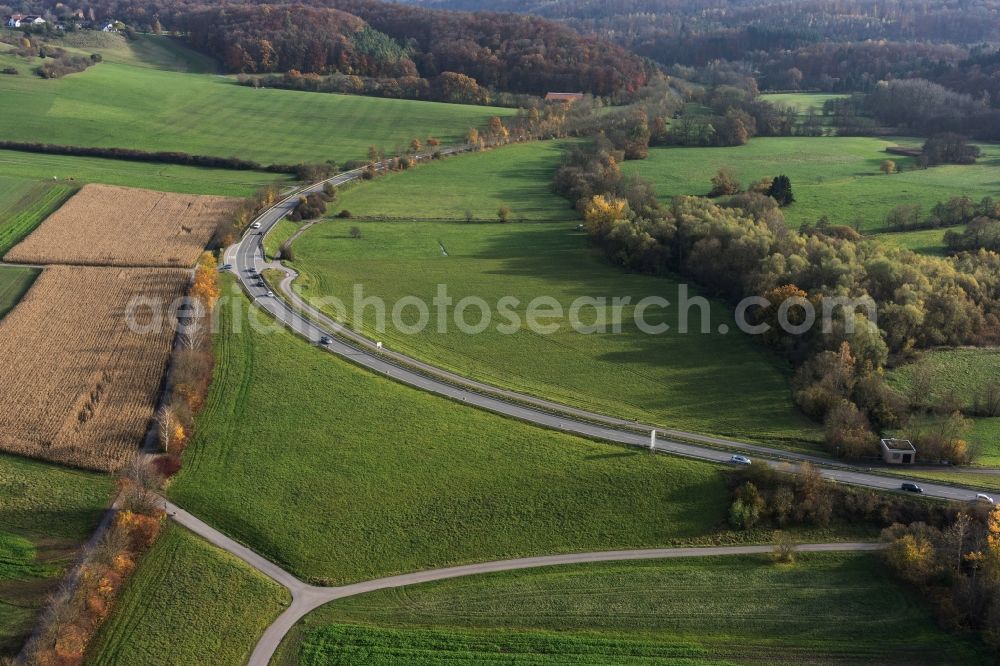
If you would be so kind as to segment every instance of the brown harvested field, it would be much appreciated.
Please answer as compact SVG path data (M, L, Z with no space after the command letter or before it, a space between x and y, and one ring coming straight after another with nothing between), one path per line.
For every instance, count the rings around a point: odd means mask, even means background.
M18 263L164 267L191 267L212 237L218 221L233 213L240 200L225 197L178 194L96 184L88 184L41 224L33 233L7 253L5 260Z
M184 292L190 277L183 269L142 269L57 266L45 269L21 303L0 322L0 450L98 470L115 470L142 444L155 410L155 403L171 350L174 330L167 324L154 333L133 332L128 325L125 309L135 296L156 299L168 305ZM148 313L143 323L151 323Z

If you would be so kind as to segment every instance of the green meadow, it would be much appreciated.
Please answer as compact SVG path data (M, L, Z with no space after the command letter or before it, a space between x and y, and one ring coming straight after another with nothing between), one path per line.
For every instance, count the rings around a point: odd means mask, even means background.
M49 215L62 205L77 189L74 184L63 182L50 183L34 181L24 178L0 175L0 257L29 234Z
M0 178L11 177L45 182L52 185L72 188L92 182L172 192L242 197L248 196L261 187L275 182L288 183L288 176L268 172L216 169L87 157L53 155L4 150L0 150Z
M926 375L929 379L929 395L924 398L932 403L939 404L949 402L971 411L982 399L987 383L1000 379L1000 348L954 348L926 351L917 362L907 364L894 369L887 376L891 385L904 392L912 392L914 379Z
M386 346L471 377L597 411L680 429L765 440L784 446L807 447L819 430L793 407L785 369L736 329L731 310L715 300L705 310L711 323L706 334L701 332L701 308L690 309L690 332L681 334L679 282L669 278L626 274L588 246L585 232L576 230L577 222L511 224L446 222L361 222L330 220L309 229L295 241L296 288L307 298L333 296L351 304L354 285L360 285L364 296L378 296L388 303L385 329L380 331L375 307L357 314L349 304L346 318L366 334L383 341ZM416 334L392 325L391 308L403 298L417 296L431 306L441 284L453 300L445 332L439 332L437 308L430 307L428 326ZM489 326L480 333L465 333L454 324L455 307L465 296L484 299L491 312ZM621 308L622 328L580 334L570 325L569 310L579 297L607 300L579 310L579 323L611 322L615 297L632 299ZM526 327L528 304L537 297L548 297L564 311L561 318L543 320L559 328L546 334ZM651 324L671 326L665 334L644 334L634 321L636 303L649 296L666 297L674 306L648 308L644 318ZM507 317L499 312L498 304L503 297L518 299L512 308L522 325L511 333L502 329ZM401 310L401 321L409 327L420 318L415 306ZM468 323L482 322L479 308L473 305L463 316ZM392 176L387 178L381 195L388 201ZM349 226L359 226L362 238L350 238ZM719 326L728 326L729 334L718 334Z
M842 99L848 96L843 94L819 93L807 93L799 92L797 93L765 93L760 96L762 100L781 105L793 107L801 114L807 113L810 109L815 110L816 114L821 114L825 102L832 99Z
M975 447L977 456L974 462L985 466L1000 467L1000 417L991 417L987 418L977 418L973 420L973 425L968 437L969 442Z
M15 306L29 289L40 272L33 268L6 266L0 266L0 319Z
M776 565L765 555L588 564L482 575L369 593L332 602L309 615L290 632L276 659L277 666L380 663L437 664L722 664L745 663L792 664L888 664L991 663L984 648L973 640L945 633L935 625L927 606L894 582L874 554L800 554L795 564Z
M371 144L390 150L409 145L411 138L435 136L447 144L461 141L469 127L484 125L491 116L513 114L511 109L243 87L230 77L161 69L164 58L176 62L178 46L172 43L173 59L163 54L164 49L154 47L114 57L83 72L49 81L25 71L16 76L0 76L0 135L11 140L105 147L124 147L155 151L174 151L249 159L264 163L337 162L364 158ZM108 50L120 54L120 46Z
M511 209L511 220L567 220L577 216L569 201L553 194L551 186L552 177L562 158L563 150L570 142L546 141L512 145L499 149L456 156L423 164L407 171L345 188L330 209L331 213L346 209L356 217L377 217L401 219L464 220L468 216L477 221L496 221L498 211L503 205Z
M48 598L75 559L79 547L95 529L112 494L112 483L109 478L93 473L80 471L6 455L0 455L0 659L16 654L33 627Z
M918 139L893 139L857 137L756 137L744 146L723 148L664 147L651 149L648 159L628 162L622 165L623 172L640 174L653 182L658 195L665 200L678 195L704 195L711 189L710 179L722 166L733 169L744 185L763 178L784 174L791 179L796 202L783 209L786 221L793 227L815 222L825 215L834 224L856 225L866 232L884 231L884 218L896 205L917 204L926 212L936 203L954 196L966 195L977 200L985 196L995 196L1000 185L1000 146L983 145L983 155L977 164L966 166L948 165L915 170L913 159L885 153L885 148L900 143L920 145ZM886 158L895 161L902 172L890 175L883 174L879 167Z
M459 405L379 377L326 354L271 322L273 330L255 333L248 324L249 304L227 279L213 385L180 472L167 491L175 502L304 579L329 584L339 584L432 567L537 554L653 546L716 537L725 520L727 502L722 475L713 465L601 444L546 430ZM745 533L724 538L755 538Z
M289 593L274 581L255 571L239 559L207 543L183 528L171 523L141 562L88 651L87 664L91 666L146 664L190 664L211 662L215 666L244 666L261 634L290 602Z
M965 226L958 227L948 228L925 229L912 231L883 233L877 236L878 240L886 245L908 249L919 254L935 256L947 256L948 248L944 242L944 236L950 229L960 233Z

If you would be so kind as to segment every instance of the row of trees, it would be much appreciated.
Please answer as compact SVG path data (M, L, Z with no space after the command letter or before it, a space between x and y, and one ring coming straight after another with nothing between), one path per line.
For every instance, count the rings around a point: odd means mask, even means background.
M989 227L989 221L1000 219L1000 202L996 202L992 197L984 197L978 203L966 196L958 196L934 205L926 216L919 205L907 204L896 206L886 215L885 226L890 231L903 231L951 227L968 224L978 219L983 219L985 227ZM965 249L977 249L985 245ZM980 227L979 231L986 231Z
M765 465L753 465L731 473L726 477L731 499L729 518L731 526L741 529L751 529L758 526L782 528L797 526L827 526L836 521L883 528L901 523L922 522L943 527L955 518L956 511L946 505L920 502L871 490L837 485L824 479L817 469L805 462L795 474Z
M197 263L189 292L190 303L186 311L179 313L178 333L167 382L169 390L157 414L157 431L161 455L155 461L157 471L164 477L170 477L180 469L182 454L194 433L196 415L203 409L212 379L214 364L214 350L208 324L221 293L218 266L214 253L204 252Z
M805 233L788 230L775 199L753 190L738 194L720 204L694 197L679 197L668 206L660 205L649 182L621 176L613 145L600 140L593 150L575 150L555 175L554 188L575 201L583 213L590 236L616 263L634 271L681 274L694 280L710 292L734 302L749 296L763 296L770 305L750 310L753 321L771 326L760 339L796 364L796 399L807 414L826 423L828 446L840 454L855 457L876 453L875 429L898 427L908 410L904 399L886 385L882 371L890 359L903 360L919 349L941 345L995 344L1000 336L1000 255L982 250L949 258L924 257L828 229L814 228ZM786 301L811 303L819 313L824 298L854 298L852 308L834 308L828 326L813 326L799 335L777 327L779 307ZM866 316L869 310L877 311L877 321Z
M313 180L316 173L329 172L333 167L333 163L317 164L283 164L277 163L266 165L254 161L231 157L196 155L175 151L159 151L153 152L130 148L89 146L77 146L16 141L1 139L0 144L1 149L47 154L93 157L142 162L158 163L239 170L255 170L294 175L300 180Z
M155 494L162 480L137 457L124 470L119 480L113 520L94 543L86 548L80 563L67 577L51 598L34 634L22 651L20 663L30 666L82 664L88 648L109 615L113 606L139 561L159 536L166 517Z
M436 101L465 104L501 106L514 108L531 106L538 102L538 97L490 90L481 86L471 77L454 72L444 72L430 79L413 76L393 78L380 78L336 73L324 76L316 73L303 74L296 69L282 74L256 76L240 75L239 82L246 86L362 95L391 98Z

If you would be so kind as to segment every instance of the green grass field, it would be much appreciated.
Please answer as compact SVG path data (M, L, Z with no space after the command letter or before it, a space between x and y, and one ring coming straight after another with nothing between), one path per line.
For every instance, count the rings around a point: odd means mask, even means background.
M407 146L412 138L436 136L446 142L461 141L469 127L484 125L490 116L514 113L510 109L279 90L254 89L238 85L234 79L216 75L170 71L153 68L162 57L158 50L151 63L135 63L143 55L134 53L120 62L107 61L80 73L49 81L33 75L0 76L0 134L9 139L72 145L125 147L157 151L176 151L284 163L338 161L364 158L371 143L392 150L398 146Z
M277 182L288 183L288 176L267 172L214 169L97 158L63 156L0 150L0 178L15 177L26 180L51 182L54 186L73 187L91 182L151 189L160 191L242 197L248 196L259 187Z
M129 666L137 664L190 664L210 662L219 666L242 666L265 629L290 602L288 592L272 580L254 571L243 562L211 545L179 526L169 524L162 536L142 561L127 585L111 616L102 628L88 652L87 664L94 666Z
M732 168L745 185L761 178L785 174L791 179L796 202L783 210L786 220L793 228L827 215L834 224L858 225L865 231L883 231L885 215L896 205L919 204L926 213L936 203L954 196L967 195L977 200L985 196L995 196L1000 183L1000 146L983 145L983 156L975 166L943 166L920 170L912 169L913 159L884 153L884 148L898 143L919 144L917 139L897 139L838 137L808 137L774 138L757 137L744 146L727 148L653 148L647 160L631 161L622 165L623 172L640 174L653 181L658 194L665 199L679 195L703 195L711 189L710 179L723 165ZM903 171L893 175L882 174L878 167L887 158L893 159Z
M925 229L913 231L885 233L877 235L878 240L886 245L908 249L920 254L935 256L944 256L948 255L948 249L944 242L944 236L950 229L960 233L964 227L960 226L952 228Z
M970 442L977 450L977 456L975 463L986 466L1000 467L1000 416L991 418L976 418L968 438Z
M330 208L331 213L344 209L348 210L355 216L372 216L403 219L464 220L468 212L476 220L496 220L498 209L505 205L512 210L511 220L566 220L576 216L569 202L553 193L551 186L552 177L562 158L562 149L568 143L547 141L512 145L500 149L451 157L370 182L365 182L343 189L338 199Z
M94 473L79 471L0 454L0 657L12 656L19 650L47 599L73 560L79 547L95 528L112 494L111 479Z
M722 477L712 465L600 444L544 430L456 404L383 379L323 353L281 329L266 334L249 331L246 300L241 295L223 307L222 333L217 337L217 363L210 397L181 470L168 491L174 501L307 580L340 583L444 565L544 553L659 545L714 535L725 518L726 500Z
M38 182L16 177L0 176L0 256L2 256L31 232L47 217L64 203L78 189L75 185L64 182L54 183Z
M819 93L766 93L760 96L762 100L777 104L794 107L801 115L807 113L810 109L814 109L818 115L822 113L824 103L829 100L846 98L848 95L841 94Z
M937 403L947 401L956 403L963 408L972 408L978 400L982 400L983 389L989 381L1000 379L1000 348L958 348L927 351L917 362L901 366L888 373L887 377L891 385L904 392L912 391L913 378L926 369L930 376L930 400Z
M0 319L17 304L32 285L39 272L33 268L29 268L6 266L0 266Z
M889 664L990 663L984 648L971 640L946 634L935 626L928 609L891 580L876 556L867 554L801 554L794 565L776 565L763 555L593 564L484 575L371 593L334 602L309 615L288 636L276 660L278 666L381 663L434 664L721 664L744 663L793 664Z
M302 224L293 222L286 217L281 219L272 229L268 234L264 242L264 248L265 256L269 259L274 259L285 241L286 241L299 230Z
M729 310L718 301L711 304L711 334L700 334L700 309L692 310L691 333L678 334L679 307L649 309L646 321L671 325L670 334L650 335L641 332L633 320L634 305L644 297L658 295L678 304L677 282L666 278L626 274L588 247L584 232L575 230L578 222L509 224L359 222L336 220L314 226L295 241L295 267L303 273L296 284L305 297L335 296L348 303L348 319L360 322L365 333L384 342L389 347L478 379L610 414L643 420L668 427L772 441L786 446L809 447L819 430L794 408L785 372L746 336L738 333ZM352 288L362 284L364 295L385 298L388 312L403 297L417 295L430 306L440 283L446 286L455 304L467 296L483 298L492 309L491 327L477 335L463 332L449 319L446 333L439 333L435 307L423 332L411 336L393 326L388 315L385 333L378 331L375 308L366 308L363 317L354 318ZM632 297L631 305L624 306L621 332L578 334L564 317L556 334L541 334L524 327L509 335L497 329L505 321L497 311L498 300L508 295L521 301L516 310L523 324L529 301L540 296L555 298L566 314L577 297L608 298L601 315L609 318L613 297ZM579 313L582 324L595 322L595 309L588 306ZM417 310L411 306L402 314L407 325L416 322ZM348 228L356 224L363 230L361 239L349 238ZM473 306L465 317L468 322L479 321L479 310ZM723 336L714 332L723 323L733 332ZM383 195L390 198L389 179Z

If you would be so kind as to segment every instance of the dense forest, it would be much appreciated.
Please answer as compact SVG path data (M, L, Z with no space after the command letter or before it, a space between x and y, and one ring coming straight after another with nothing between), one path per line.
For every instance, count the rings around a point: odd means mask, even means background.
M1000 40L1000 0L969 0L958 2L911 2L907 0L742 0L736 3L722 0L495 0L407 0L420 5L467 10L489 8L548 17L585 34L608 39L675 70L683 79L691 68L702 68L720 62L743 63L765 90L817 90L841 92L869 92L883 79L922 78L995 105L1000 99L1000 53L995 46Z
M85 16L114 18L139 31L176 32L187 37L196 48L217 58L229 73L282 73L294 70L302 73L335 74L404 79L435 79L447 71L471 77L481 87L499 91L540 95L550 91L580 91L602 96L638 89L649 81L656 68L621 47L542 18L511 14L450 12L384 3L376 0L308 0L299 3L239 1L217 4L200 0L83 0L65 3L49 0L41 3L57 15L82 10Z

